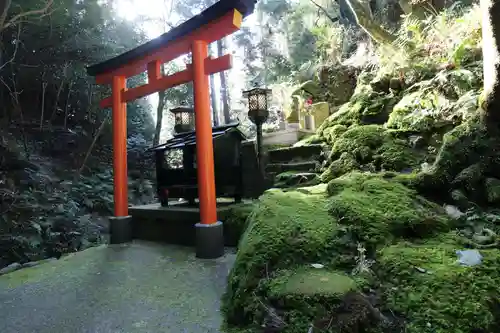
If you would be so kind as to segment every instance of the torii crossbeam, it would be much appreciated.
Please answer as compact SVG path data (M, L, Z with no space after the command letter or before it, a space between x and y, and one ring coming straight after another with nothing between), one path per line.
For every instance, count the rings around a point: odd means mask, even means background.
M220 0L216 4L165 34L119 56L99 64L88 67L87 71L90 76L96 76L96 84L112 84L112 96L102 100L100 104L102 108L112 107L113 139L114 201L115 219L129 219L128 212L127 135L126 103L147 95L190 82L194 83L194 100L197 156L198 188L200 204L200 218L202 227L218 223L217 218L211 118L210 108L209 75L232 68L231 54L214 59L208 57L208 44L221 39L240 29L243 18L253 12L255 0ZM161 76L160 65L190 52L192 53L192 63L184 70L168 76ZM127 78L140 74L147 70L148 83L128 90L126 83Z

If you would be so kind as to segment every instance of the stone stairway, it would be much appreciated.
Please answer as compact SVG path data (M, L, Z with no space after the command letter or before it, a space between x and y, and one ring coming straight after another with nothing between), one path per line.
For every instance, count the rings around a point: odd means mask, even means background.
M267 176L274 181L274 188L287 188L291 187L313 185L319 182L320 167L325 158L325 146L320 144L313 144L315 145L301 146L293 147L293 146L276 149L271 149L267 151L266 158L266 165L265 169Z

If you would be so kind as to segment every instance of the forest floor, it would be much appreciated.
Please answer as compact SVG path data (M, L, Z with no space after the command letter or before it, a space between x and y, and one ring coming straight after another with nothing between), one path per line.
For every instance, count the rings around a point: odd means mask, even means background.
M166 246L142 242L135 242L128 245L95 247L39 266L25 269L0 277L0 318L3 333L18 332L75 332L185 332L196 333L219 332L222 317L219 312L220 300L226 285L226 277L236 256L228 250L226 256L216 260L206 261L196 259L192 249L174 246ZM27 321L26 313L30 314Z

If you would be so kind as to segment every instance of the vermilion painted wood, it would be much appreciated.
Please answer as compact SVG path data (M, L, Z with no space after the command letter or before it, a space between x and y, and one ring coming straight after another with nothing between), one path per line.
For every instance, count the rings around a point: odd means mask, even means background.
M242 21L242 14L235 10L232 11L215 21L193 32L185 37L167 45L163 48L130 63L118 69L102 75L96 76L96 84L107 84L111 83L113 76L119 76L132 77L145 71L149 63L157 61L160 63L166 63L180 56L189 52L193 41L200 40L209 43L216 41L225 37L240 29Z
M122 98L123 93L126 89L126 79L122 76L114 76L112 83L112 103L113 145L113 159L114 181L114 212L116 217L121 217L128 216L128 183L127 160L127 130L126 103Z
M194 89L197 152L198 188L200 203L200 213L201 223L210 224L217 222L216 201L210 104L209 85L208 75L229 69L232 65L231 56L227 55L214 59L208 58L208 44L218 40L238 30L242 22L242 14L236 10L232 10L227 14L188 35L170 43L164 47L107 73L97 76L95 81L99 84L112 84L112 96L102 100L100 104L103 108L112 107L113 127L113 156L115 217L128 216L127 135L126 103L147 95L193 81ZM172 60L188 52L192 52L193 64L187 66L186 70L167 76L162 76L160 68L162 64ZM148 74L148 83L144 85L127 90L126 85L127 78L142 73L145 69Z
M216 197L214 170L213 145L210 105L209 80L205 66L208 53L208 44L204 41L193 41L192 52L193 62L192 66L194 89L194 99L195 117L196 139L197 166L198 184L198 194L200 205L200 218L202 224L212 224L217 222Z
M122 97L125 102L129 102L139 98L183 84L193 81L193 73L191 65L187 65L186 70L167 76L161 77L159 66L159 62L152 62L148 67L148 74L149 80L147 84L132 88L124 92ZM215 74L221 71L227 70L232 67L232 55L226 55L215 59L207 58L205 61L205 70L207 75ZM100 108L107 108L112 106L112 97L107 97L100 102ZM151 68L153 72L149 72Z

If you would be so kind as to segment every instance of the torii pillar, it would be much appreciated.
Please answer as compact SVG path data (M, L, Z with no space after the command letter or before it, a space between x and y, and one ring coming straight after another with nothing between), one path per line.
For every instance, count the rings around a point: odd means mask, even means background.
M208 58L208 45L240 29L243 17L253 11L254 0L221 0L213 6L167 33L147 43L117 57L88 68L88 74L96 77L97 84L112 84L112 96L100 101L103 108L112 107L113 137L114 203L115 216L111 218L111 243L124 243L132 240L132 218L128 213L127 135L126 103L144 96L190 82L194 83L194 98L198 184L198 193L200 205L200 223L196 224L196 253L199 258L216 258L222 256L224 251L223 225L217 218L211 118L210 106L209 75L231 68L231 56L227 55L214 59ZM192 54L192 63L183 71L167 76L161 76L160 65L189 52ZM137 87L127 89L126 80L147 70L148 83Z

